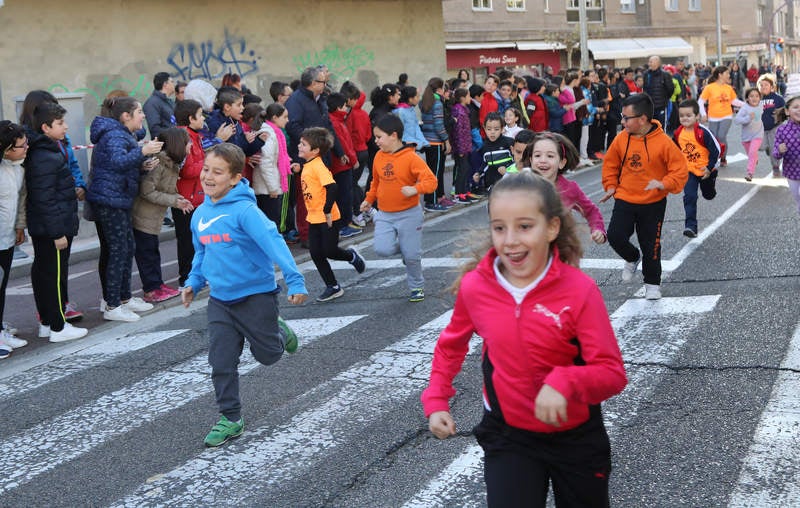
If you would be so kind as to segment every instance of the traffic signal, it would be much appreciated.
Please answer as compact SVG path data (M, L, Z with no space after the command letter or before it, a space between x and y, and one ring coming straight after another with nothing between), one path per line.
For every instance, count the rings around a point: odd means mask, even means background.
M784 48L784 38L780 37L776 40L775 46L775 50L778 52L782 52Z

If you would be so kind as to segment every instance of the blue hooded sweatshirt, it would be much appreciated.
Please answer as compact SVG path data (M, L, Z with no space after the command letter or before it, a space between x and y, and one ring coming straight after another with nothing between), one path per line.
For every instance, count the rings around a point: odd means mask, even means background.
M234 302L255 294L274 292L278 290L274 269L275 263L279 266L287 283L289 294L307 294L304 281L284 240L274 224L257 207L254 193L246 179L243 179L215 204L207 194L204 203L196 209L192 216L191 227L195 251L191 272L186 283L197 294L208 281L211 297L224 302Z

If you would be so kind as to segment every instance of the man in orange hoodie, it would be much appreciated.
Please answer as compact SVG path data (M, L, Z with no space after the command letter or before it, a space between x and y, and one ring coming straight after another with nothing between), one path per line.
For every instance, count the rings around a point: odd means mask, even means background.
M681 192L688 179L687 163L680 150L663 131L659 122L653 119L653 102L647 94L636 94L625 99L622 104L622 123L624 130L614 139L605 156L602 169L602 184L606 194L599 201L603 202L614 196L615 202L607 234L610 246L625 260L622 276L623 282L630 282L641 260L646 299L656 300L661 298L661 232L666 206L666 198L669 193L677 194ZM639 249L630 242L630 236L637 231Z

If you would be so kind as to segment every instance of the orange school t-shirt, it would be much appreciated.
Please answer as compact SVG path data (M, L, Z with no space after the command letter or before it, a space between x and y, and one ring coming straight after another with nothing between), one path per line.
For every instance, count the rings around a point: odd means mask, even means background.
M707 101L707 116L711 119L722 119L731 117L733 113L732 108L732 101L737 98L735 90L729 85L715 82L708 85L704 88L700 98Z
M307 211L307 221L311 224L318 224L326 222L324 211L323 211L326 200L326 191L325 186L335 182L333 176L320 157L316 157L303 165L301 175L301 188ZM341 218L340 212L335 202L331 211L332 219L335 221Z
M704 175L709 162L709 150L698 142L694 130L686 129L682 129L678 139L678 143L681 150L687 161L689 171L699 177Z

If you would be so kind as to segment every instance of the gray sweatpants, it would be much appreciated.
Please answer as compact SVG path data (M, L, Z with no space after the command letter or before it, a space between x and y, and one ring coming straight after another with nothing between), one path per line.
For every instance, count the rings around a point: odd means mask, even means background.
M423 211L419 205L409 209L398 212L385 212L379 210L374 220L375 225L374 236L374 246L377 256L388 257L401 253L406 268L408 289L424 289L424 281L421 263L421 246L423 222Z
M771 163L771 167L773 170L778 170L780 166L780 160L773 156L773 151L775 140L776 127L772 129L764 131L764 136L762 144L762 148L768 155Z
M207 310L210 345L208 357L212 370L212 379L219 411L231 421L239 421L241 414L241 404L239 396L239 380L238 367L244 343L244 338L248 340L253 357L262 365L270 365L278 361L284 352L285 338L278 325L277 292L273 294L264 293L252 295L237 303L227 304L210 297Z

